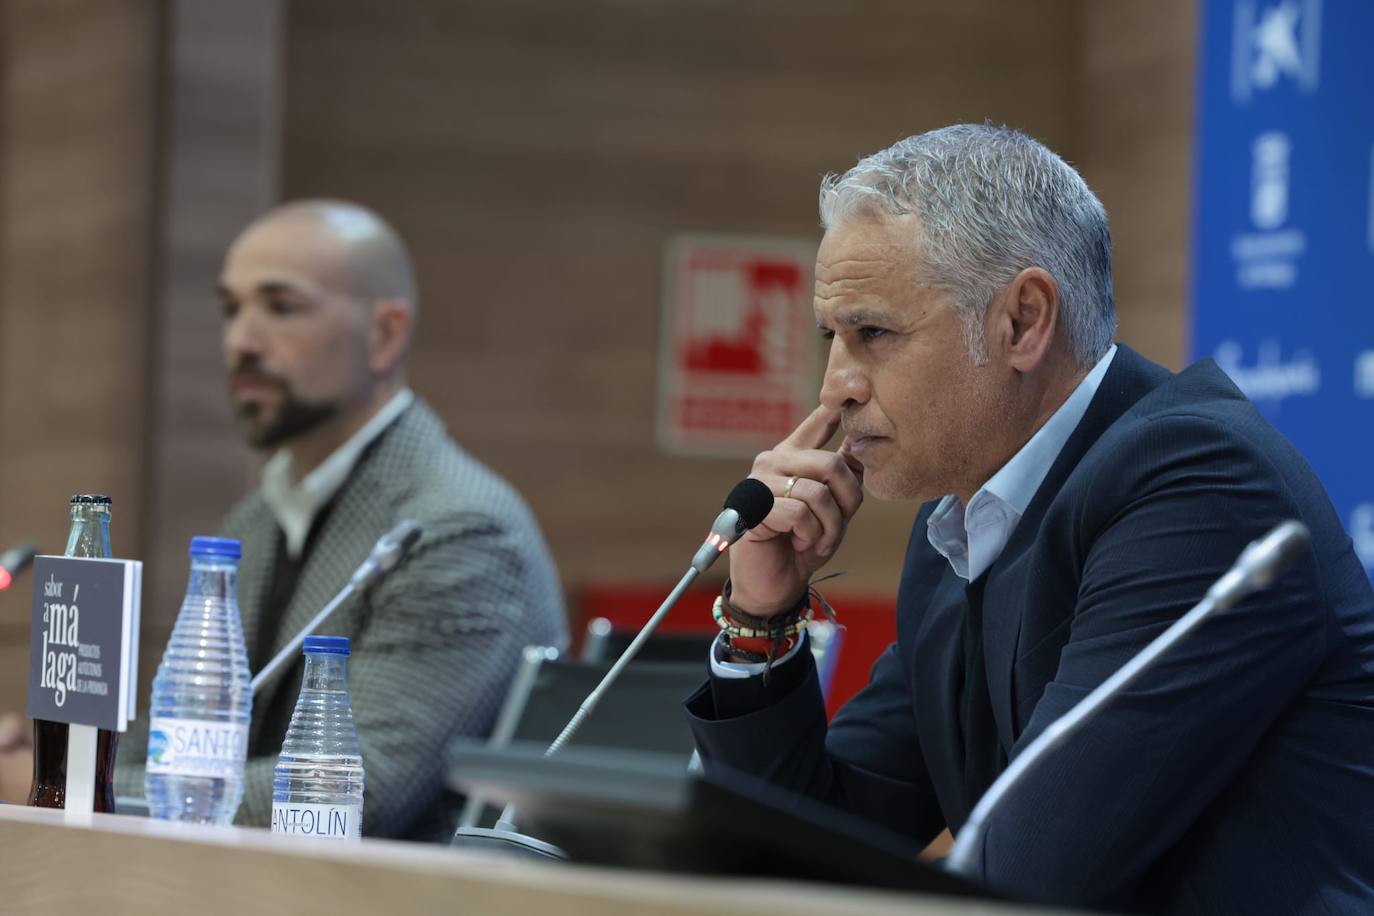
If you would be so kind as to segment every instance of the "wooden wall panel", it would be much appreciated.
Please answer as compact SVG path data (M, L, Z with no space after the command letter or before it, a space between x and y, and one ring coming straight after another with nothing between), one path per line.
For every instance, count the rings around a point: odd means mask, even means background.
M1081 69L1076 83L1080 121L1078 148L1084 175L1107 207L1114 237L1115 294L1120 320L1120 338L1147 356L1178 370L1188 361L1189 272L1197 26L1196 0L1116 0L1106 3L1082 0Z
M288 13L283 195L355 198L387 215L414 247L423 294L421 331L412 364L414 387L434 403L464 445L510 478L532 502L571 590L587 580L675 580L729 486L748 471L747 461L666 457L655 448L653 419L661 260L665 239L681 231L820 237L815 201L818 177L906 135L955 121L993 119L1021 126L1061 150L1073 147L1074 3L773 1L760 3L519 0L502 3L385 3L356 0L297 0ZM893 594L915 506L869 501L833 567L853 571L844 587Z
M213 291L225 250L241 229L275 201L277 192L281 56L282 0L175 0L169 4L164 56L158 248L152 358L156 379L150 398L151 436L147 466L149 474L149 548L145 569L142 664L146 674L157 666L186 587L189 539L196 534L214 534L229 506L256 482L256 468L233 425L220 350L221 306Z
M158 5L140 0L6 0L0 6L0 360L0 544L31 538L49 552L61 552L68 527L67 498L74 492L104 492L114 497L112 540L118 555L144 556L144 470L148 385L149 276L158 23ZM0 596L0 641L9 647L28 644L29 580ZM22 708L27 665L0 666L0 710Z

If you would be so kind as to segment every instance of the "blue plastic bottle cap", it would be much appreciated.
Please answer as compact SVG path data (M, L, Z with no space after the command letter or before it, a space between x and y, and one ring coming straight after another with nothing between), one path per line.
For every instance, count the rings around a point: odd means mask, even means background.
M197 536L192 538L190 546L190 556L219 557L237 559L241 558L241 543L238 539L204 536Z
M304 639L303 652L307 654L316 653L322 653L349 656L351 651L348 637L334 636L309 636Z

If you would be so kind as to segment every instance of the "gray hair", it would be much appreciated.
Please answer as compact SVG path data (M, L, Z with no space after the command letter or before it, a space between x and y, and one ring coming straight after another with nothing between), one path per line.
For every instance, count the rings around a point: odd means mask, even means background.
M1086 369L1109 349L1117 327L1112 290L1110 236L1105 209L1079 174L1053 151L1018 130L991 125L959 124L911 137L862 160L842 176L826 175L820 187L820 215L827 231L857 217L914 214L919 222L917 249L929 282L952 292L970 354L979 364L987 360L984 321L985 306L1024 268L1040 266L1057 281L1060 299L1060 320L1076 363Z

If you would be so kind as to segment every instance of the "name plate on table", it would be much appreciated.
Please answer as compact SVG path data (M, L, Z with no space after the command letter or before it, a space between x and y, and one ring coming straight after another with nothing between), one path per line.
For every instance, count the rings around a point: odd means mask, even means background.
M32 718L124 732L135 715L140 597L142 564L136 561L40 556L35 559L27 714Z

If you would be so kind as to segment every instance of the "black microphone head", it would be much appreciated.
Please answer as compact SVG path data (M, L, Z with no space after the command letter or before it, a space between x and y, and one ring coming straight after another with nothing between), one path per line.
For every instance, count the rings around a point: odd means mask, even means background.
M735 485L724 502L724 509L737 511L739 518L739 522L743 530L751 529L760 523L770 512L774 503L774 496L766 485L754 478L746 478Z

